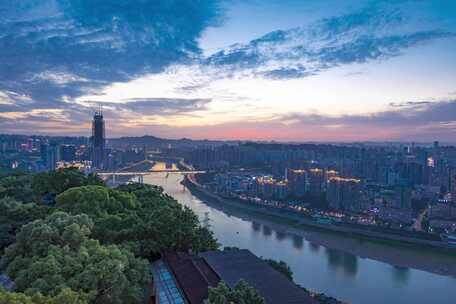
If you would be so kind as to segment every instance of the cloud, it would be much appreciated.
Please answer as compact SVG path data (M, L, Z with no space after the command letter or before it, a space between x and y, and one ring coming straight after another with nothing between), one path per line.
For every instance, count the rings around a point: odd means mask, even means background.
M419 128L428 135L439 129L446 137L454 126L454 102L422 102L390 103L390 110L368 115L331 116L299 113L286 115L267 121L263 118L279 110L283 114L287 102L298 107L299 100L311 100L307 96L284 94L283 105L271 105L279 94L257 94L262 86L282 84L268 79L281 81L309 77L340 66L390 59L405 53L408 49L440 39L455 39L456 33L437 24L423 23L408 10L425 2L407 1L372 1L364 9L348 14L322 19L308 26L273 31L247 43L231 45L205 58L198 46L198 40L205 29L219 23L223 11L218 0L103 1L94 5L93 0L5 0L0 2L0 120L2 132L62 132L86 134L92 111L99 103L91 100L104 100L105 114L113 123L116 134L143 132L148 128L169 134L182 131L182 136L202 135L223 137L231 130L233 136L244 136L280 138L280 133L290 139L316 136L330 130L335 137L357 138L359 130L370 130L380 138L395 137L412 133L402 127ZM177 117L203 114L207 114L197 127L178 128L174 123ZM120 83L126 83L125 94L113 95L105 93ZM128 86L136 79L152 79L137 91ZM252 110L244 111L243 97ZM260 84L256 88L249 80L253 78ZM174 74L170 71L174 67L183 67ZM131 98L136 96L153 96L150 98ZM114 103L115 96L125 96ZM248 123L244 112L250 115ZM242 116L245 121L235 121ZM149 90L149 83L156 87ZM216 120L204 126L211 119Z
M212 99L184 98L131 98L115 102L84 101L80 103L37 103L41 108L36 107L32 109L27 103L0 104L0 122L2 126L2 132L21 133L30 133L30 129L39 134L58 134L63 132L67 134L87 134L90 129L90 120L94 110L102 104L104 116L110 124L110 131L119 134L124 134L125 130L134 131L139 127L152 126L162 123L163 118L170 117L181 119L200 111L204 111Z
M165 137L176 138L182 137L224 139L298 141L332 141L336 142L349 141L390 140L427 142L438 140L456 143L456 100L433 102L425 101L398 103L393 105L390 110L369 114L332 116L321 114L296 113L260 119L244 120L212 124L193 125L187 126L171 125L160 120L146 119L155 115L181 115L184 110L191 114L195 108L202 108L210 101L204 100L188 100L186 109L177 109L183 101L175 102L165 99L144 100L130 101L131 105L114 103L105 105L104 112L108 125L109 135L158 134ZM80 109L74 107L71 111L65 110L36 110L26 113L19 113L20 117L8 118L0 115L0 122L4 131L18 133L30 133L31 129L43 134L59 134L63 131L67 134L87 134L90 129L90 107ZM77 124L71 123L77 119ZM165 104L170 107L164 108Z
M240 73L258 75L275 79L287 79L307 77L337 66L379 60L384 60L401 55L406 49L439 39L456 38L456 33L435 28L429 27L410 26L410 21L405 17L406 13L400 10L400 1L394 6L392 2L384 1L372 3L360 11L340 16L323 19L309 26L271 32L246 44L235 44L212 55L204 60L203 64L218 68L225 71L225 76L231 76L235 73Z
M332 133L332 137L342 136L342 138L348 138L355 139L357 138L387 140L395 139L402 140L430 140L442 138L447 140L456 141L456 100L432 102L427 101L411 102L392 104L392 109L376 113L361 115L351 115L331 116L315 114L296 114L284 115L275 121L287 124L292 129L309 128L313 130L318 129L326 134L329 129Z
M332 125L361 124L374 124L378 126L394 126L417 125L452 122L456 121L456 100L447 101L433 102L426 101L397 103L392 103L392 108L398 108L375 113L362 115L352 115L330 116L315 114L292 114L281 117L284 121L293 121L301 123L315 123Z
M219 1L213 0L182 0L144 1L140 0L122 1L105 1L95 4L90 0L44 0L40 1L32 0L13 1L9 0L0 2L0 91L10 91L20 95L25 95L38 102L52 100L60 103L63 98L73 98L87 94L114 82L124 82L148 73L156 73L172 63L187 61L200 53L197 43L197 39L205 28L216 23L220 14Z
M89 108L94 108L98 105L102 105L105 111L115 112L116 111L127 111L135 113L137 115L158 115L163 116L181 114L197 111L205 110L207 105L213 100L209 99L203 99L195 98L191 99L179 98L133 98L129 99L126 99L121 102L95 102L93 101L85 102Z

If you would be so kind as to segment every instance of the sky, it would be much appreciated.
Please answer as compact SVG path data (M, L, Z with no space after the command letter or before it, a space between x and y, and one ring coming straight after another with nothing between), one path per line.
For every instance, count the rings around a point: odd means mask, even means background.
M106 119L107 137L153 135L158 137L173 138L298 141L433 141L456 142L456 1L450 0L345 0L103 0L1 0L0 5L0 133L62 135L89 135L92 113L101 106Z

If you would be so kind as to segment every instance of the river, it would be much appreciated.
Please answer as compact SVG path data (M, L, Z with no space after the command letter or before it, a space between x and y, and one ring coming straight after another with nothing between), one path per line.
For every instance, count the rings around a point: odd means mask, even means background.
M259 256L285 261L292 268L295 282L311 290L323 293L354 304L415 303L452 304L456 302L456 258L429 250L425 250L407 247L399 247L380 243L365 241L310 229L297 229L280 222L244 212L206 203L197 198L181 184L184 175L177 174L155 173L144 177L144 182L162 186L167 193L194 211L203 223L207 223L222 246L234 246L248 249ZM157 163L155 169L162 169L164 163ZM437 273L450 273L453 275L441 275Z

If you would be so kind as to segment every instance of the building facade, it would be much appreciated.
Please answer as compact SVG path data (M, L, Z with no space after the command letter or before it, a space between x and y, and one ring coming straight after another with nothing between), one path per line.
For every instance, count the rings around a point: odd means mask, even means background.
M103 169L105 160L105 146L106 142L105 137L105 124L102 112L100 111L96 111L92 123L92 135L91 139L92 163L92 167L98 169Z

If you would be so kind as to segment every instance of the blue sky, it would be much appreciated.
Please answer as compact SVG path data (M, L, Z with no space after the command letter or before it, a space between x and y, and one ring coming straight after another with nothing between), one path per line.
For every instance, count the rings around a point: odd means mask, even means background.
M456 1L367 1L229 0L223 1L205 0L129 0L96 1L84 0L5 0L0 3L0 133L89 135L90 115L101 103L107 120L108 136L153 134L157 136L223 139L258 139L292 141L351 141L365 140L456 141Z

